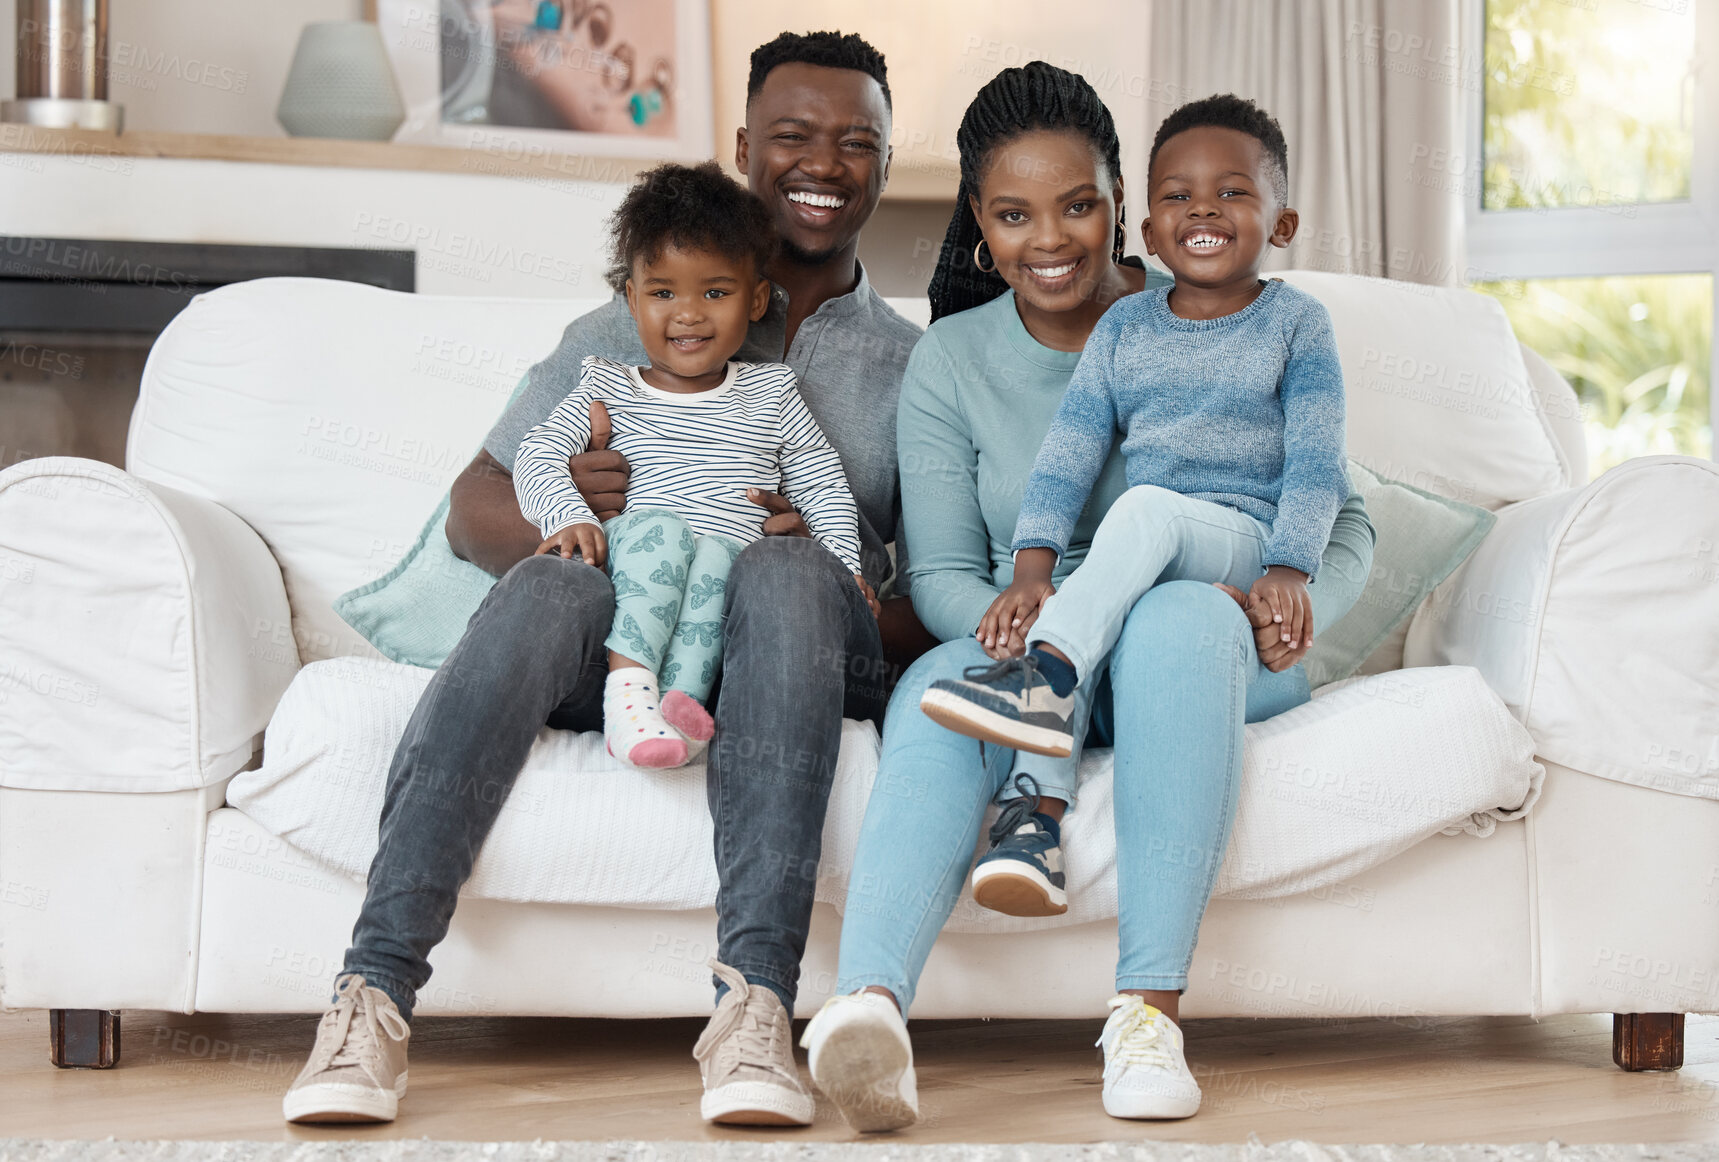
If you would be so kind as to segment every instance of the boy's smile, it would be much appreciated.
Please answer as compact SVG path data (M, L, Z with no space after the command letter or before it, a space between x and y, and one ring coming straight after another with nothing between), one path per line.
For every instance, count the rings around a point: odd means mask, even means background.
M1273 170L1261 141L1245 132L1217 126L1200 126L1176 134L1161 145L1150 176L1150 216L1142 229L1146 247L1177 277L1172 301L1179 314L1185 306L1198 312L1188 317L1214 317L1205 311L1223 306L1219 314L1245 306L1257 292L1259 270L1270 247L1287 247L1298 225L1297 212L1282 205L1273 189Z
M641 373L653 387L674 392L698 392L718 386L725 376L728 362L742 346L751 322L761 318L768 306L770 285L749 259L738 259L703 250L683 250L670 244L654 260L638 257L626 286L627 300L651 365Z

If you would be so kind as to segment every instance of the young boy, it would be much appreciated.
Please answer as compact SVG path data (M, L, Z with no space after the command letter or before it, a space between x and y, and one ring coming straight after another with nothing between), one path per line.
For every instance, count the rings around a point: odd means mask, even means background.
M1068 757L1087 702L1076 690L1093 684L1134 603L1161 580L1194 579L1248 590L1248 606L1267 605L1287 642L1312 639L1308 591L1347 490L1343 384L1328 314L1316 298L1258 274L1269 248L1289 245L1299 217L1287 204L1287 148L1278 123L1251 102L1226 94L1185 105L1168 116L1156 135L1149 163L1145 246L1175 275L1175 286L1121 298L1101 319L1088 342L1026 485L1014 539L1015 577L980 622L978 637L1022 640L1027 653L931 686L920 703L926 715L962 734L1038 754ZM974 870L975 895L1024 916L1057 913L1049 869L1058 865L1059 824L1035 802L1030 821L1002 839ZM1049 579L1119 431L1131 487L1105 515L1084 562L1056 593Z
M521 511L546 537L537 551L609 566L616 599L604 701L604 731L610 753L639 768L678 768L700 753L715 729L704 704L719 670L726 577L741 548L762 536L762 510L748 496L780 491L802 515L812 536L843 561L862 588L857 510L839 459L801 399L793 372L785 365L729 362L768 305L770 285L762 273L776 245L770 216L761 202L708 162L696 167L668 164L648 172L628 193L613 217L614 285L624 290L650 364L639 368L587 356L576 389L521 441L514 476ZM601 525L571 480L568 460L589 443L593 410L606 410L613 431L608 446L624 454L630 466L625 511Z

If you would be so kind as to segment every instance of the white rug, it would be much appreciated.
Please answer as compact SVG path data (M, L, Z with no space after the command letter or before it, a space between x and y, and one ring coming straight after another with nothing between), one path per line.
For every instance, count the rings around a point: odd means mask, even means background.
M729 1142L460 1142L369 1139L301 1143L0 1139L0 1162L467 1162L895 1162L1699 1162L1719 1158L1719 1146L1692 1143L1566 1146L1556 1142L1504 1145L1323 1145L1298 1139L1267 1145L1256 1140L1232 1146L1162 1142L1116 1142L1074 1145L1040 1144L965 1144L915 1145L891 1141L861 1143Z

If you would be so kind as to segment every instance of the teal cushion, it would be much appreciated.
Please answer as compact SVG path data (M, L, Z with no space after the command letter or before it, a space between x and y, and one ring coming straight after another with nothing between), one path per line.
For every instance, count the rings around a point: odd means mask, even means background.
M338 596L332 609L385 656L393 661L430 668L438 668L459 641L470 618L498 578L455 555L444 533L451 496L444 495L404 557L382 577ZM530 380L526 374L516 386L503 411L517 399Z
M402 560L380 578L340 595L333 604L334 610L386 657L399 663L437 668L457 644L469 620L498 578L455 555L444 532L451 499L445 495Z
M1304 662L1310 686L1316 687L1351 676L1416 611L1428 595L1467 559L1496 521L1494 513L1379 476L1351 460L1348 466L1352 483L1361 494L1377 535L1372 570L1357 602L1347 614L1331 627L1314 626L1314 643Z

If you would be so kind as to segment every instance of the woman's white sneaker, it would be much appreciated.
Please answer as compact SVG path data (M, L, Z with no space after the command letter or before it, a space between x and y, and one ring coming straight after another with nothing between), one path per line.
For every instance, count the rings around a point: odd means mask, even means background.
M1180 1119L1193 1116L1200 1108L1201 1092L1185 1061L1181 1030L1168 1017L1136 995L1122 994L1110 1000L1111 1014L1097 1043L1104 1057L1102 1103L1107 1114L1123 1119Z
M810 1021L799 1042L808 1052L808 1065L814 1083L837 1107L852 1129L863 1132L896 1130L918 1120L917 1092L910 1039L901 1015L889 997L871 991L832 997Z

